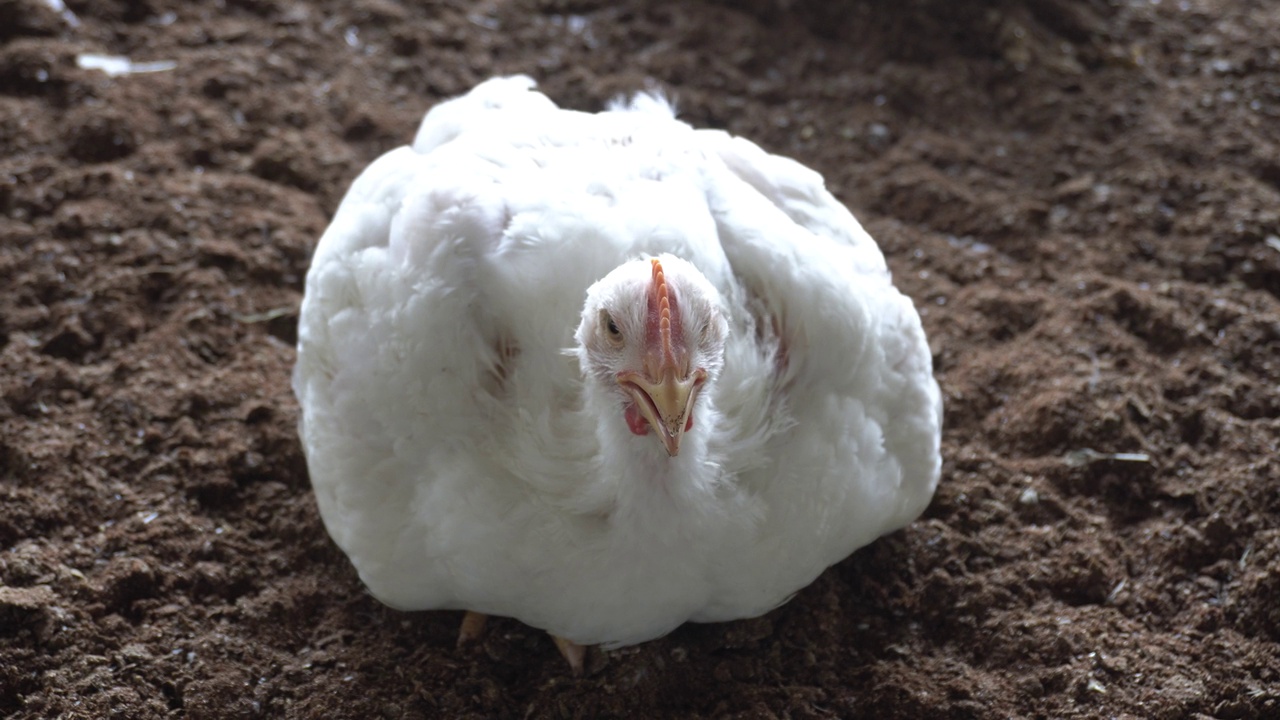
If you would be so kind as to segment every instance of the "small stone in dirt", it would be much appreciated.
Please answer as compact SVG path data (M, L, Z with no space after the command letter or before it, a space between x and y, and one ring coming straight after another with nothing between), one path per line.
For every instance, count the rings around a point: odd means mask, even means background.
M162 72L174 69L177 63L170 61L135 62L126 57L91 54L78 54L76 60L77 66L82 69L100 70L110 77L115 77L123 75Z
M1150 463L1150 456L1144 453L1131 453L1127 452L1107 453L1098 452L1090 448L1082 448L1068 453L1063 457L1063 462L1070 467L1082 467L1098 461L1110 460L1121 462Z

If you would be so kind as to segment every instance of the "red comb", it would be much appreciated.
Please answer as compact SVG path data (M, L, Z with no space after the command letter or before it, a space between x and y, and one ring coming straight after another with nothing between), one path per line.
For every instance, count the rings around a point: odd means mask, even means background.
M660 261L655 257L652 261L652 282L650 287L647 335L650 335L650 349L661 349L659 357L655 358L661 365L676 366L675 347L684 340L679 330L679 313L672 313L676 298L670 293Z

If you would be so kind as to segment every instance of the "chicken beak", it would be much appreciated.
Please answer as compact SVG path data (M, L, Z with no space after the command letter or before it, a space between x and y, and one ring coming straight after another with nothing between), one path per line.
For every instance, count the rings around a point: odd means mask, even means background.
M706 377L706 372L700 368L683 379L677 379L674 368L666 367L659 382L655 382L637 373L622 373L619 377L619 382L632 396L640 413L657 432L661 441L669 456L678 455L684 432L692 425L692 409L698 392Z

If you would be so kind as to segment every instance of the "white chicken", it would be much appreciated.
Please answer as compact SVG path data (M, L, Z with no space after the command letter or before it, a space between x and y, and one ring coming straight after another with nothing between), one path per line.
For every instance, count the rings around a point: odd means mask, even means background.
M940 474L941 401L920 319L911 301L894 288L878 246L811 170L724 132L692 129L657 95L641 94L598 115L559 109L525 77L496 78L428 112L412 146L393 150L372 163L353 184L315 250L301 311L294 389L301 406L300 433L323 522L375 597L396 609L466 609L460 641L476 635L486 615L510 616L550 633L576 671L586 645L623 646L662 636L686 621L711 622L756 616L773 609L854 550L918 517L930 500Z

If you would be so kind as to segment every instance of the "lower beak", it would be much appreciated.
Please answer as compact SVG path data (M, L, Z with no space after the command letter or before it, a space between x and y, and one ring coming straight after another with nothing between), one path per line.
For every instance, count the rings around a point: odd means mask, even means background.
M619 382L633 397L641 414L657 432L664 447L670 456L678 455L683 434L692 424L692 408L698 392L706 377L705 371L698 369L682 380L676 379L674 372L666 372L661 381L655 383L637 373L624 373L619 376Z

